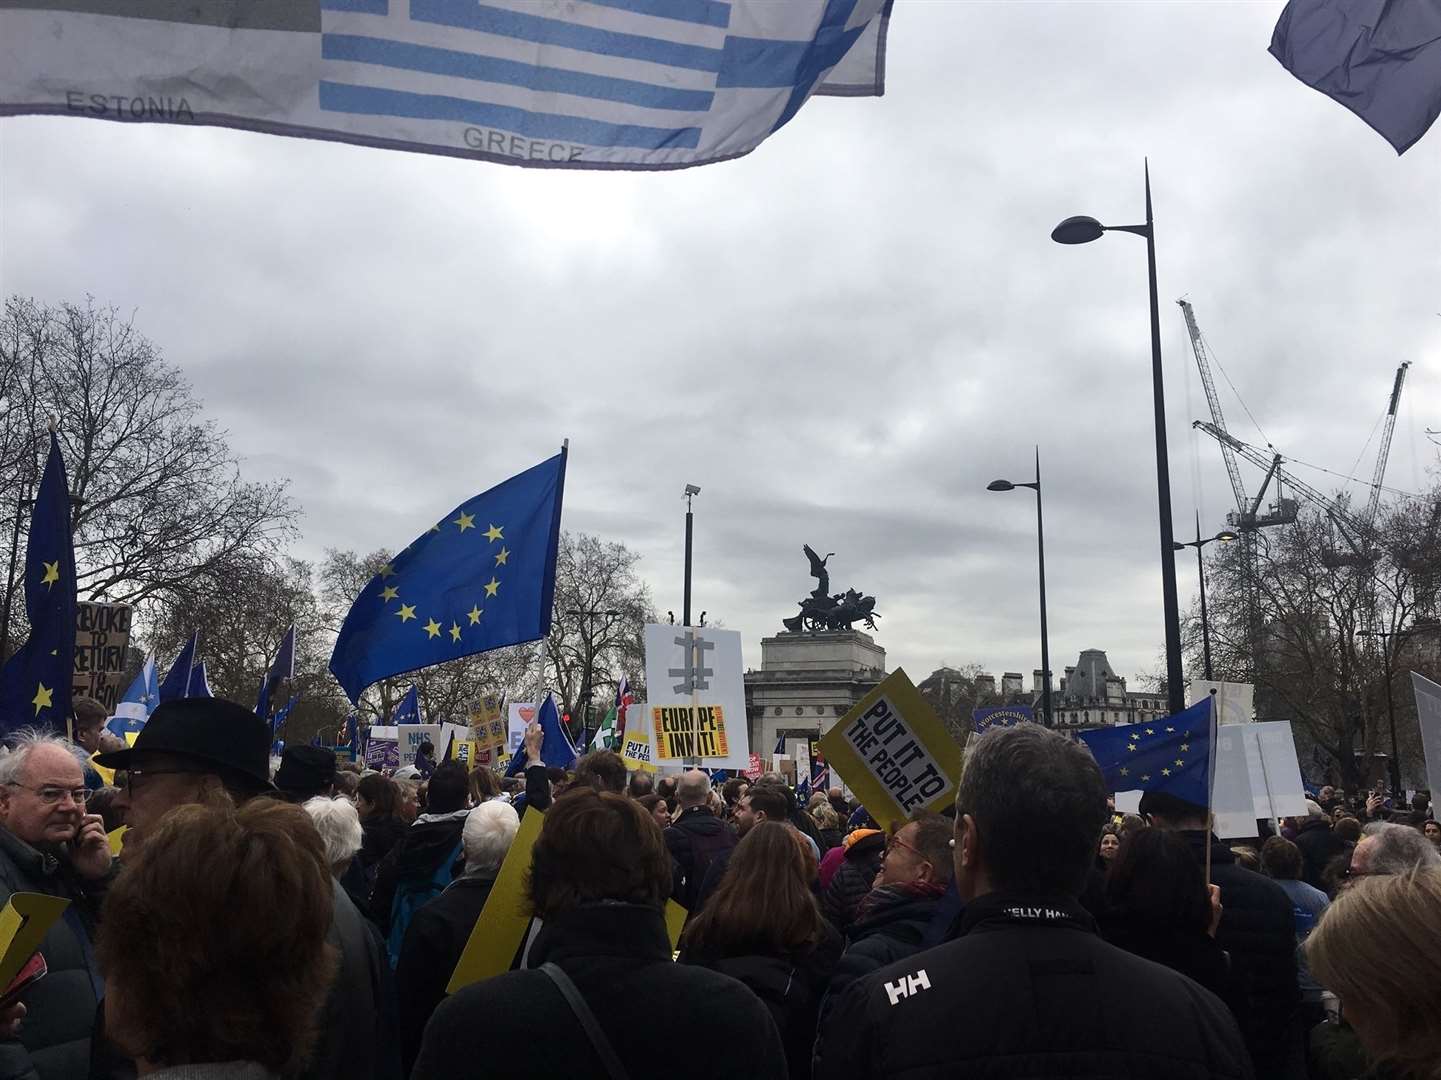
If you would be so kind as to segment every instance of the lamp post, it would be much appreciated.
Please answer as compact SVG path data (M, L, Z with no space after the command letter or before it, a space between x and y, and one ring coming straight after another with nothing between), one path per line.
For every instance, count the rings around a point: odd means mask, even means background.
M1167 666L1168 708L1173 715L1184 709L1183 679L1176 577L1173 553L1174 544L1165 417L1152 204L1147 163L1145 177L1146 221L1139 225L1106 226L1090 216L1066 217L1050 234L1057 243L1072 245L1094 241L1107 231L1126 232L1144 237L1147 243L1155 447L1158 488L1159 525Z
M1051 671L1049 665L1049 660L1044 552L1042 501L1040 481L1039 454L1037 446L1036 451L1036 478L1034 482L1015 483L1004 480L997 480L989 483L987 491L1009 491L1019 487L1032 489L1036 492L1041 648L1042 688L1042 706L1043 722L1047 727L1052 725Z
M692 548L693 526L692 498L702 491L699 486L687 483L683 495L687 502L685 534L684 577L682 625L687 627L691 625Z
M621 618L622 612L614 609L569 609L566 614L585 619L587 628L585 640L585 665L583 671L582 689L578 697L582 708L581 743L582 754L588 737L590 703L592 692L591 682L595 649L596 636L594 632L595 621L603 616L607 621L601 632L602 637L607 634L617 619Z
M1213 679L1208 625L1202 548L1208 544L1218 541L1227 543L1236 539L1238 535L1230 531L1223 531L1212 537L1202 539L1200 535L1199 520L1199 512L1196 514L1196 539L1191 542L1173 542L1173 550L1180 551L1187 547L1195 547L1197 555L1201 620L1203 640L1203 659L1204 677L1208 682Z
M1389 769L1393 797L1401 791L1401 784L1399 764L1399 751L1392 684L1394 676L1392 652L1386 640L1387 638L1409 636L1411 630L1392 631L1360 630L1357 635L1380 638L1382 643L1391 754Z

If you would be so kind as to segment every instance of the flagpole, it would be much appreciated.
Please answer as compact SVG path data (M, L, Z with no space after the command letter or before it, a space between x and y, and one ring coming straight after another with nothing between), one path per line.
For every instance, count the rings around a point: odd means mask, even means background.
M1214 799L1214 783L1216 756L1216 742L1218 735L1217 700L1217 691L1213 686L1209 693L1210 708L1208 718L1209 735L1208 744L1207 817L1207 833L1205 839L1205 879L1209 887L1212 882L1211 872L1212 866L1212 833L1214 822L1214 815L1212 810Z

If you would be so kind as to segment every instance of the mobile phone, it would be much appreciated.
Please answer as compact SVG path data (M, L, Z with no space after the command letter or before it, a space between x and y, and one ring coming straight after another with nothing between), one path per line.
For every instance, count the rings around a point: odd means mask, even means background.
M46 961L41 953L36 952L25 965L0 996L0 1010L8 1008L14 1004L28 987L48 973Z

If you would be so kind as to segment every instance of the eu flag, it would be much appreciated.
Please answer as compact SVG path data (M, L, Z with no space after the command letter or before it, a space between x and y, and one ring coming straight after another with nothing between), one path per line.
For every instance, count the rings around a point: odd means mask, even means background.
M564 448L558 455L461 504L382 568L353 603L337 638L329 668L354 703L368 686L381 679L508 645L540 639L549 633L566 458Z
M1112 791L1166 792L1201 807L1210 806L1212 727L1212 698L1208 696L1205 700L1171 717L1149 723L1126 725L1081 733L1080 738L1090 749Z
M548 693L537 712L536 721L542 729L543 739L541 749L542 762L547 766L565 769L573 766L577 757L576 751L562 723L552 695ZM513 753L506 775L510 777L520 775L526 764L527 757L523 745Z
M33 506L24 570L24 594L30 630L28 639L0 669L0 726L8 733L26 725L65 732L70 711L71 689L76 633L76 584L68 487L65 468L56 437L52 432L49 454Z
M198 646L198 631L195 631L173 663L159 687L159 698L162 703L194 696L192 692L195 685L194 679Z
M417 687L413 684L396 706L390 719L391 725L414 724L421 724L421 719Z
M293 623L284 635L276 656L259 690L255 711L262 719L268 719L272 705L283 683L293 680L294 672L295 627Z

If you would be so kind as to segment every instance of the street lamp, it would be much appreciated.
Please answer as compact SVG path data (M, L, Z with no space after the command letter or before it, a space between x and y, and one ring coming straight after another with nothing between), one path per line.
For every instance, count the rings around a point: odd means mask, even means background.
M1139 225L1107 226L1088 216L1068 217L1057 225L1051 235L1054 241L1068 246L1096 241L1104 232L1126 232L1144 237L1147 243L1155 447L1158 486L1159 524L1167 666L1168 708L1173 715L1184 710L1183 678L1176 578L1173 554L1173 532L1165 417L1152 204L1147 163L1145 173L1146 222Z
M1038 446L1036 452L1036 478L1034 482L1015 483L1005 480L995 480L986 487L990 491L1009 491L1019 487L1033 489L1036 494L1038 546L1042 683L1042 706L1043 722L1048 726L1052 725L1051 671L1049 665L1049 659L1046 599L1042 505Z
M1399 631L1357 630L1359 636L1377 637L1382 639L1387 706L1391 749L1391 757L1389 768L1393 796L1401 791L1401 783L1399 765L1399 752L1392 682L1394 677L1392 653L1385 639L1392 637L1407 637L1412 632L1408 629Z
M1218 541L1225 543L1238 539L1236 533L1229 531L1222 531L1212 537L1202 539L1200 535L1199 522L1199 512L1196 514L1196 540L1191 542L1173 542L1173 550L1180 551L1187 547L1195 547L1197 554L1201 620L1203 640L1203 657L1204 677L1208 682L1213 679L1208 625L1202 548L1208 544Z
M595 638L594 625L597 619L604 617L606 621L600 636L607 634L618 618L622 617L622 612L614 609L591 609L569 609L566 613L586 620L585 657L582 686L578 699L582 704L581 748L582 754L588 741L590 702L592 694L591 682L595 652L594 645Z
M691 625L692 546L693 526L692 498L702 491L699 486L687 483L683 495L687 502L685 540L683 605L682 625L687 627Z

